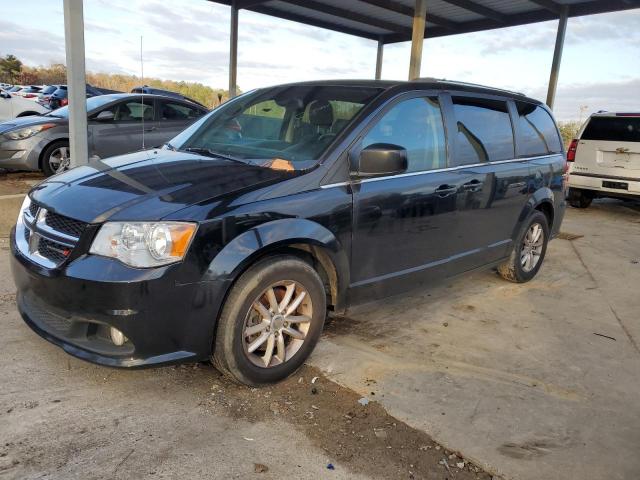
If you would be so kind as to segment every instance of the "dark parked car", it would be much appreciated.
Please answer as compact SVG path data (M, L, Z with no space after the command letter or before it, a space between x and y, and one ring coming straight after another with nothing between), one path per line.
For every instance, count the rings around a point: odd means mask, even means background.
M50 103L50 99L54 92L59 89L64 88L66 92L66 85L45 85L42 89L38 94L37 102L42 106L49 107Z
M144 85L145 86L136 87L131 90L131 93L148 94L162 95L189 101L197 104L205 108L207 108L199 102L179 93L167 90L151 87Z
M53 110L68 105L68 90L66 85L61 85L49 96L49 107ZM123 93L117 91L95 87L88 84L86 86L86 97L88 98L108 94Z
M87 100L89 153L94 158L104 158L143 149L143 145L147 147L161 146L207 112L204 108L189 102L158 96L145 96L144 101L140 95L130 94L98 95ZM47 175L52 175L62 169L67 168L70 160L69 149L68 107L63 107L43 115L17 118L0 123L0 168L27 170L41 170Z
M238 381L253 385L280 380L299 367L318 342L328 310L339 313L354 305L473 270L494 267L509 281L531 281L542 265L548 241L559 232L565 209L564 182L566 163L559 133L547 107L522 95L483 87L434 80L410 82L355 81L301 83L257 90L231 100L185 130L162 149L139 152L67 171L35 187L26 198L11 238L13 276L17 286L17 305L26 323L40 335L80 358L108 366L139 367L212 358L216 367Z

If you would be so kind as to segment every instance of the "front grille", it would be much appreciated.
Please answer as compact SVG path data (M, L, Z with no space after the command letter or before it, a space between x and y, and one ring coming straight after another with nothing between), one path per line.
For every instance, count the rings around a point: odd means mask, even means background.
M26 295L22 297L22 306L27 311L30 318L42 328L52 333L60 335L69 335L72 330L74 322L70 319L54 313L48 308L30 295Z
M29 207L29 211L32 217L35 218L38 209L38 205L34 202L32 202Z
M48 267L56 267L61 265L69 256L88 224L47 210L33 201L24 215L24 231L21 235L25 238L21 249L24 253L38 263Z
M45 223L53 229L64 234L79 238L88 224L51 212L47 212Z
M39 237L37 249L40 255L52 261L57 264L61 263L66 259L69 254L71 250L70 248L57 242L53 241L43 237Z

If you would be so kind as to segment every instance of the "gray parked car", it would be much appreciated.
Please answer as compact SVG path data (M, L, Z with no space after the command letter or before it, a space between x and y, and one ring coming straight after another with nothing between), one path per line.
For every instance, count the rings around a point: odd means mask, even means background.
M179 99L155 95L121 94L113 94L93 97L87 100L89 157L105 158L142 149L144 131L144 147L151 148L165 143L207 112L205 108L197 104ZM0 168L27 170L41 170L49 176L66 167L69 161L68 107L62 107L44 115L16 118L0 124Z

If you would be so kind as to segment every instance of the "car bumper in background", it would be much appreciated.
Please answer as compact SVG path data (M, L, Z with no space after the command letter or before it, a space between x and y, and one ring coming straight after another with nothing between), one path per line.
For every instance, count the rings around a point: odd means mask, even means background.
M46 139L41 139L35 137L29 139L14 141L0 141L0 168L27 170L31 170L35 171L39 170L39 157L41 152L44 147L50 140Z
M591 190L600 192L604 195L621 196L640 196L640 176L625 176L621 175L611 176L597 174L571 173L569 176L569 180L568 184L570 188L575 188ZM610 188L611 185L616 185L620 187L626 186L626 188Z
M112 259L89 255L82 256L58 270L45 269L24 256L15 244L15 228L11 235L11 268L17 288L18 309L24 320L35 332L72 355L91 362L112 367L140 367L205 359L210 356L217 313L222 297L223 285L216 282L201 282L177 285L174 274L177 265L155 269L134 269ZM110 327L116 328L129 339L120 347L112 341L109 333Z

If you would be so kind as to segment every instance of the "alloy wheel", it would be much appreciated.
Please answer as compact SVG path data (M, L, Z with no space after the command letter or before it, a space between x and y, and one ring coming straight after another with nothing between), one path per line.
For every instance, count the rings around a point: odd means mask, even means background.
M50 167L53 172L58 173L65 170L69 168L70 162L69 146L60 146L52 151L49 157L48 162Z
M539 223L532 223L524 237L520 257L522 268L526 273L531 272L536 267L540 260L542 254L544 243L544 231L542 227Z
M254 365L264 368L270 368L284 363L292 358L300 349L304 343L310 328L313 311L310 295L303 285L290 279L274 283L267 288L254 300L249 311L246 316L243 328L243 342L245 354Z

